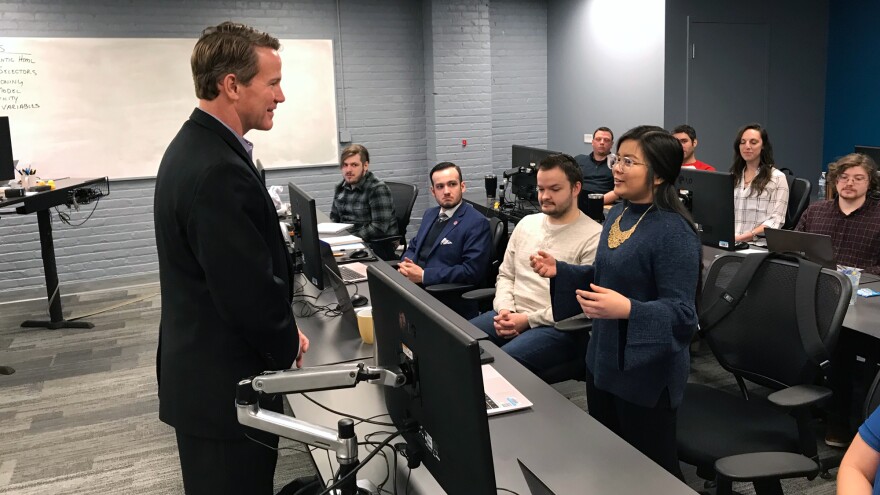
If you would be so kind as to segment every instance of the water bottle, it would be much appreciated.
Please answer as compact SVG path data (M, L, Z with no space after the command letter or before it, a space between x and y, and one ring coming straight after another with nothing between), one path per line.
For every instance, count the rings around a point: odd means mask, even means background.
M818 182L817 192L819 200L825 199L826 195L826 172L822 171L820 175Z

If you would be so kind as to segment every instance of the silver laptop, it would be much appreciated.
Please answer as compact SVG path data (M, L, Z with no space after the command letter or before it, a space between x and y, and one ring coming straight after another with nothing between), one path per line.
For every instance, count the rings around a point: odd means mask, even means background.
M484 388L486 403L487 415L490 416L523 409L531 407L532 403L524 396L505 378L490 365L485 364L481 366L482 370Z
M785 253L793 253L816 263L826 268L836 269L836 265L833 244L830 236L789 230L766 228L764 232L768 250L772 252Z

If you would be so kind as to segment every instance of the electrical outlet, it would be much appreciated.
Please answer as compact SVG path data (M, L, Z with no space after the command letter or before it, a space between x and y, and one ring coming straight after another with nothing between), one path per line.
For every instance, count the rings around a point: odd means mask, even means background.
M590 144L592 143L593 135L591 134L584 134L584 143L586 144Z

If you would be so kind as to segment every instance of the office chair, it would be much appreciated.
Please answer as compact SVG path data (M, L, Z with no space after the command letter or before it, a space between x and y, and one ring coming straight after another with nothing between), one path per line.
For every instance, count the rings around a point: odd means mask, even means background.
M815 385L837 340L852 290L845 277L838 273L814 265L815 283L810 283L809 267L792 258L772 255L764 260L755 272L738 304L714 324L709 321L713 303L736 292L735 274L748 262L741 252L718 257L709 269L702 294L701 333L721 366L734 375L741 393L741 397L704 385L689 383L678 411L678 452L680 461L696 466L698 475L705 480L717 480L717 495L731 494L732 481L751 481L757 494L782 494L780 479L799 477L814 478L819 472L816 439L811 428L809 407L828 399L832 391ZM765 398L753 396L746 387L745 380L776 390Z
M400 182L386 181L385 183L390 189L398 230L398 235L387 236L373 239L369 242L381 245L387 245L389 249L385 250L390 253L380 257L387 261L395 259L394 252L398 246L402 246L405 251L406 247L406 231L409 224L412 211L418 195L418 188L414 185Z
M789 198L785 222L782 228L790 230L796 227L801 216L810 203L811 183L807 179L801 178L794 178L790 184Z

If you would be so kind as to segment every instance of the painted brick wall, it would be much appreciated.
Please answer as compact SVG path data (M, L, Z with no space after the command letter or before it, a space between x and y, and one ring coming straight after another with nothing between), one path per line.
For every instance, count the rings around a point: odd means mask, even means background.
M427 156L434 156L436 161L452 161L463 169L465 180L471 180L472 187L480 183L475 179L486 175L491 169L492 137L492 101L489 2L485 0L434 0L431 4L432 49L428 57L432 62L426 69L426 81L433 91L428 96L433 116L431 124L433 135L429 139L434 147ZM467 146L462 146L462 140L467 140Z
M518 144L547 149L547 2L538 0L505 0L491 2L490 7L492 86L492 163L495 175L501 176L501 171L511 168L511 145Z
M197 0L187 2L144 0L125 2L99 1L25 0L1 4L0 11L0 32L4 36L86 37L196 37L205 26L232 19L254 25L281 38L333 38L336 50L336 76L339 126L348 125L354 141L365 144L371 150L372 168L378 175L410 182L421 176L425 166L424 82L421 16L421 3L408 0L342 0L341 5L342 51L340 56L335 2L324 0L298 0L294 2L256 2ZM54 220L57 263L62 284L158 271L152 222L153 179L111 183L111 195L101 201L92 218L80 228L66 228ZM35 215L0 218L0 301L42 294L44 283ZM284 185L294 179L316 197L319 207L329 211L333 185L339 179L338 169L332 166L268 172L268 184ZM91 208L72 214L74 223L83 220ZM345 82L345 114L341 105L343 77Z
M451 160L462 165L473 186L483 187L480 178L493 169L507 168L511 143L546 146L546 32L547 0L340 0L341 44L338 36L336 2L325 0L296 0L280 2L133 0L124 3L108 1L16 0L0 4L0 32L4 36L93 37L195 37L205 26L231 19L254 25L281 38L333 38L336 50L336 77L339 127L349 129L353 140L371 149L371 169L384 179L416 183L422 187L410 227L412 234L425 207L433 203L425 188L427 172L436 161ZM81 227L69 228L54 220L56 253L62 287L97 279L129 277L158 271L152 221L153 180L112 182L111 195L100 202L91 219ZM45 291L35 215L0 218L0 301L43 295ZM285 186L293 180L315 196L320 208L329 211L333 186L340 178L336 166L268 171L268 184ZM71 214L73 223L81 222L92 211L90 206ZM461 147L461 139L469 140L466 149Z

